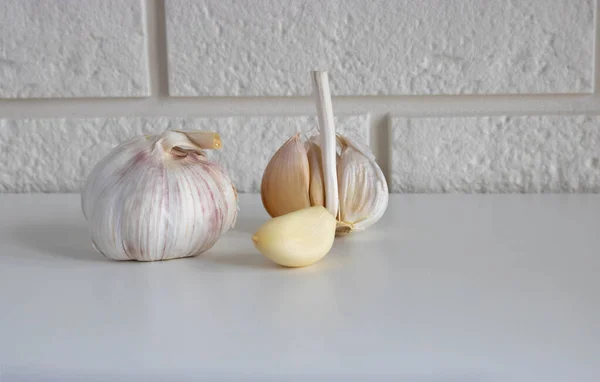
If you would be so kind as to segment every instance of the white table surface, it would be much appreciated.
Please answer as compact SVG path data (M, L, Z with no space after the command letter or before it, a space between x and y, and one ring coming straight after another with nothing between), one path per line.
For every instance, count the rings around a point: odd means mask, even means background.
M152 263L118 262L107 260L92 250L77 195L0 195L0 381L84 381L287 380L444 381L600 381L600 195L393 195L386 216L369 231L337 240L329 256L313 267L286 270L271 264L254 249L249 235L267 218L257 195L241 195L239 224L203 257Z

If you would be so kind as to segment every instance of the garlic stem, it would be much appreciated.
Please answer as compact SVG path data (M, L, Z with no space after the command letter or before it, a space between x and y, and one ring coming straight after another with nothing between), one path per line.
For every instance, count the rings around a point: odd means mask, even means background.
M327 71L312 71L313 89L316 100L320 134L324 184L325 186L325 206L332 215L337 217L339 201L336 162L336 139L333 110Z
M165 152L170 153L175 149L200 152L204 149L220 149L222 146L221 140L219 134L214 132L202 132L177 130L167 131L156 138L161 144Z
M191 131L175 130L184 134L185 134L187 138L199 147L203 149L219 149L222 147L222 143L219 134L215 132L197 131Z

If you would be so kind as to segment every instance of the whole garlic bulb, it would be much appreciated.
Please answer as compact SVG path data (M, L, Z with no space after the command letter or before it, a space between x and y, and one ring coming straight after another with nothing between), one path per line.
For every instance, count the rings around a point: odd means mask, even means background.
M124 260L153 261L195 256L211 248L219 238L234 225L237 214L237 195L230 179L219 165L208 160L203 150L221 148L221 142L218 134L209 132L187 131L166 131L160 135L136 137L118 146L97 164L89 176L82 192L82 210L88 222L94 247L109 259Z
M313 72L313 84L315 88L321 133L304 142L300 138L299 134L292 137L273 155L264 172L261 185L261 194L264 207L273 218L295 211L313 206L324 206L337 220L336 234L340 235L355 231L363 230L375 223L382 217L387 207L389 197L387 184L384 175L367 145L355 139L335 134L332 105L328 82L327 72Z

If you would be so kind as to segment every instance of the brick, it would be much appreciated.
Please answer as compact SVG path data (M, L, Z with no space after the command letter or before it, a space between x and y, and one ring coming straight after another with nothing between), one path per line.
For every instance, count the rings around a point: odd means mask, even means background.
M235 1L231 0L166 0L170 94L176 96L200 96L307 95L312 91L308 72L317 68L330 70L332 77L332 92L339 95L564 93L591 92L593 87L594 0L475 1L471 0L332 0L328 1L276 0Z
M149 87L145 24L145 14L142 0L97 0L75 1L51 0L2 0L0 4L0 98L97 97L136 97L149 95Z
M156 134L168 129L180 128L195 129L220 132L224 148L220 151L211 151L210 157L226 168L239 192L259 192L262 174L272 154L295 132L307 132L317 124L316 118L300 116L295 117L238 117L216 118L168 118L164 117L132 118L56 119L0 120L0 192L78 192L93 166L114 147L127 139L144 134ZM338 131L368 139L368 115L337 118Z
M500 116L496 117L442 118L391 118L392 134L392 192L447 192L490 193L517 192L527 193L548 192L600 192L600 117L576 116L523 116L517 117Z

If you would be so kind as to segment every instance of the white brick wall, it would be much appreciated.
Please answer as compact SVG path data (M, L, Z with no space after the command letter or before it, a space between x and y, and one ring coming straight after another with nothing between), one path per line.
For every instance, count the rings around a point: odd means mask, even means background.
M88 0L84 1L44 0L5 0L0 3L0 96L7 98L71 97L128 97L149 95L147 72L146 38L143 4L140 0Z
M225 149L213 157L229 169L240 192L254 192L268 158L285 139L295 131L306 131L315 126L315 108L311 97L309 71L318 68L330 70L339 129L358 134L369 140L394 192L600 192L600 74L598 27L595 17L597 0L418 0L83 0L4 0L0 2L0 192L75 192L95 162L115 145L133 135L159 131L171 127L192 126L221 132Z
M251 7L248 2L231 0L167 0L167 18L170 94L177 96L218 95L310 95L310 85L304 75L314 67L326 67L333 72L332 92L339 95L456 94L589 92L592 88L593 14L592 0L497 0L485 1L463 0L339 0L317 1L295 0L254 0Z
M499 117L407 118L391 118L393 163L392 190L400 192L588 192L600 192L600 118L579 116L536 116L514 117L503 116Z
M262 173L273 153L290 137L297 132L307 131L316 124L316 117L297 116L293 117L246 117L200 118L131 117L117 118L0 120L0 161L3 165L0 174L0 191L33 192L79 192L85 178L96 162L109 153L110 149L127 139L144 134L157 134L170 128L196 129L220 132L223 143L222 150L209 152L210 158L222 164L227 170L239 192L259 192ZM363 115L335 119L341 132L368 139L368 118Z

